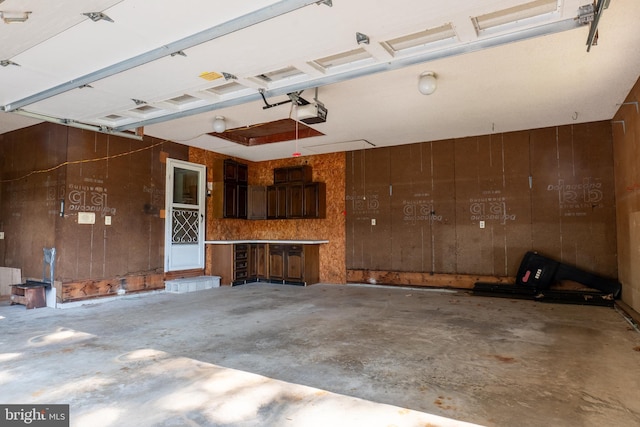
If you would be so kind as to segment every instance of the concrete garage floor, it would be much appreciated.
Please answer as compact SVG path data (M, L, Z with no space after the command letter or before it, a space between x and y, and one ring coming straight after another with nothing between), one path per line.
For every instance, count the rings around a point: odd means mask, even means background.
M113 301L70 308L26 310L3 301L0 305L0 403L39 404L70 403L71 426L452 426L474 424L495 426L640 426L640 334L620 313L611 308L550 304L417 289L328 285L304 287L263 284L252 284L233 288L225 287L184 294L160 293L122 297Z

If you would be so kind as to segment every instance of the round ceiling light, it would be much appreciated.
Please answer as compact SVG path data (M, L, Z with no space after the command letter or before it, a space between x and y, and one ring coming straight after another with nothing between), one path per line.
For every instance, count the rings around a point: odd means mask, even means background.
M419 92L424 95L429 95L435 92L437 85L437 80L434 72L428 71L429 72L424 72L419 76L418 87Z
M213 128L216 133L221 133L225 131L226 129L226 124L225 120L223 116L216 116L216 117L213 123Z

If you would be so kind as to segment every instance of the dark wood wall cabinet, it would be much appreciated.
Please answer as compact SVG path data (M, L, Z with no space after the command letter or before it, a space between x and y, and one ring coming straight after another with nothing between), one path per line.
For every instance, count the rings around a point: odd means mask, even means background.
M324 183L318 182L312 182L312 168L306 165L274 169L274 184L267 187L267 219L303 219L324 218L326 214L326 187Z
M264 282L305 286L319 282L319 244L240 243L236 244L212 244L212 274L216 275L221 277L221 284L232 286L256 282Z
M278 168L274 169L274 184L295 183L304 183L312 181L312 170L311 166L307 165L301 165L292 167Z
M248 185L248 169L246 164L239 163L231 159L224 159L214 166L214 178L212 194L213 199L213 217L218 218L267 219L315 219L326 218L326 185L321 182L312 182L312 169L310 165L305 165L274 169L274 184L269 186L262 186Z
M226 159L214 166L213 177L214 181L211 195L213 198L213 216L217 218L241 218L246 219L248 216L248 166L230 159Z
M247 219L267 219L267 186L259 186L249 185L248 188L248 210Z

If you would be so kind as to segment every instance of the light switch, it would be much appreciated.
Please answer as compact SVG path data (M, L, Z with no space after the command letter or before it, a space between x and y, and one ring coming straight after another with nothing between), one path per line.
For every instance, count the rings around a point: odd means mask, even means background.
M0 240L3 239L4 239L4 232L0 232Z
M376 219L372 218L371 221L371 225L374 226L376 225Z

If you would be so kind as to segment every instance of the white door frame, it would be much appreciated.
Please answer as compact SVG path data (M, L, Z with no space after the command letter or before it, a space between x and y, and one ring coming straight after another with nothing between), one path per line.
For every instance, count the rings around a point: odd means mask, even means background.
M204 165L168 158L166 163L165 220L165 272L205 268L205 247L205 213L206 197L205 193L206 169ZM175 175L176 169L181 172ZM185 179L190 181L185 184Z

